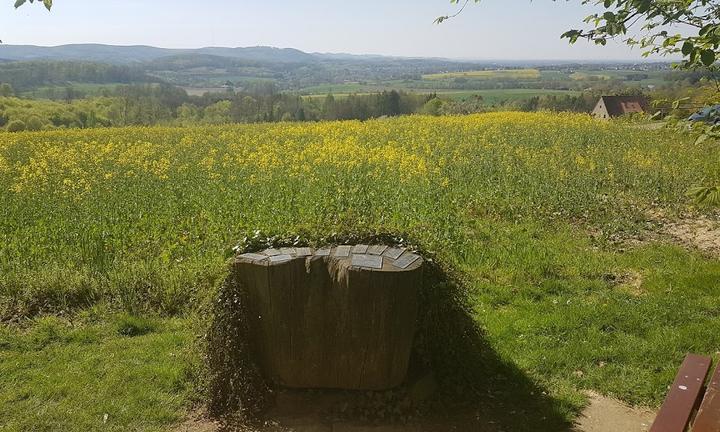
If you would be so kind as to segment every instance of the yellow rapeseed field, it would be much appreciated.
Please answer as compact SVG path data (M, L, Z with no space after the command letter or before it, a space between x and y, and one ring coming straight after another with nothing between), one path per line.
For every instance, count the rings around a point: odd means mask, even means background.
M630 225L642 209L655 204L672 207L686 203L682 192L703 178L717 177L717 150L710 146L696 146L685 137L598 122L585 115L496 113L461 117L409 117L361 122L290 123L181 128L140 128L77 130L0 135L0 290L6 315L75 302L90 303L106 297L175 311L216 278L229 249L258 230L271 235L320 238L337 233L395 232L457 261L462 255L465 225L477 215L506 218L585 220L595 224Z
M453 323L450 302L467 300L469 319L481 330L488 349L478 358L447 344L447 358L432 360L477 376L488 397L478 408L482 420L500 412L504 430L559 430L573 420L586 402L581 391L590 389L642 406L659 406L686 352L710 353L717 350L720 300L720 262L664 235L651 215L661 214L675 222L695 206L684 194L692 185L720 183L720 149L711 139L698 145L692 138L666 130L646 130L624 122L598 122L585 115L538 113L494 113L459 117L405 117L367 121L76 130L0 134L0 403L10 430L56 429L77 430L138 430L176 427L201 384L203 330L208 326L234 250L306 242L317 244L383 234L416 246L456 278L430 278L422 296L431 311L420 324L444 341L467 338L466 328Z

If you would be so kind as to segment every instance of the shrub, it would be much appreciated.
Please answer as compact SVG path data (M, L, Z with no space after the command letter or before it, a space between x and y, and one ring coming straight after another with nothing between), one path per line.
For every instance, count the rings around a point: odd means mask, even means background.
M13 120L8 124L7 129L10 132L18 132L26 130L26 123L21 120Z
M32 115L28 120L26 126L27 130L32 131L38 131L42 130L43 126L43 121L37 116Z
M436 116L440 115L443 105L443 101L438 98L433 98L426 103L423 107L421 111L424 114Z

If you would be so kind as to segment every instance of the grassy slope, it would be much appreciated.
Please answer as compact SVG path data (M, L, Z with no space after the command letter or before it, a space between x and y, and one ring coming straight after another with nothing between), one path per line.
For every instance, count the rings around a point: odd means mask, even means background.
M479 222L473 231L476 241L464 268L473 280L477 319L486 329L487 336L500 354L560 394L571 395L573 389L593 389L619 398L633 404L656 406L661 402L683 356L688 352L714 354L720 341L717 329L720 322L717 311L720 306L720 262L666 243L652 243L626 251L597 248L584 233L566 225L553 229L537 224L489 225Z
M302 232L312 237L331 231L406 230L420 243L463 271L472 290L477 319L498 356L553 396L555 408L569 417L583 404L578 389L593 388L639 404L657 405L676 366L686 351L715 353L720 269L718 262L667 244L652 243L624 252L602 239L590 240L588 227L608 233L633 231L642 226L643 208L659 205L671 210L684 208L683 190L703 177L718 175L708 155L718 151L709 144L698 146L681 137L594 122L584 117L540 114L496 114L461 118L408 118L382 121L186 129L147 128L8 135L0 145L0 198L7 217L2 220L0 303L4 317L82 309L98 302L144 314L177 314L203 300L222 277L224 251L257 228L274 233ZM181 354L192 342L188 323L170 318L155 321L153 332L130 338L117 331L127 319L90 308L68 324L49 317L22 326L4 326L0 332L0 425L10 430L51 430L55 421L68 430L93 429L107 412L114 429L154 430L171 425L188 405L187 361ZM523 395L500 371L493 391L511 403ZM10 160L26 164L48 159L44 174L34 176L42 163L18 177ZM539 417L518 413L511 422L530 424Z
M187 403L187 380L184 356L191 339L186 322L174 319L148 321L107 314L95 318L84 316L71 322L51 317L41 318L28 328L0 328L0 420L0 428L4 431L71 431L106 430L111 431L142 430L153 431L160 430L180 420Z

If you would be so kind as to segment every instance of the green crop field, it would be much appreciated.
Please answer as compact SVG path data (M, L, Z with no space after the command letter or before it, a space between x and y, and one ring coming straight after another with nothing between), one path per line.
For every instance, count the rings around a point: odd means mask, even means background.
M356 83L344 83L342 84L328 84L318 85L304 88L299 92L304 95L317 95L324 96L328 94L347 94L367 92L371 89L374 91L382 91L383 86L372 85Z
M486 105L491 105L507 101L523 100L538 96L545 96L549 95L562 96L577 96L581 92L566 90L540 89L499 89L497 90L471 90L463 91L439 90L435 93L442 97L448 97L457 100L462 100L478 96L482 97Z
M428 80L439 80L459 78L478 79L482 80L501 79L538 79L541 75L539 70L535 69L512 69L508 70L483 70L463 72L453 72L423 75L423 79Z
M702 181L720 182L717 166L720 149L710 141L696 145L689 137L617 123L597 122L586 115L494 113L461 117L407 117L366 121L268 124L181 128L157 127L0 134L0 431L173 430L203 394L194 377L204 366L198 344L209 319L208 308L227 273L227 260L253 238L303 239L319 243L334 233L396 233L431 254L437 261L456 270L468 288L474 321L483 331L496 363L484 365L490 378L487 390L492 399L509 402L547 396L545 409L500 409L495 423L501 430L556 431L553 421L571 421L585 404L583 390L591 389L639 405L658 406L685 352L715 353L719 345L720 261L676 242L658 230L657 213L674 222L695 212L684 191ZM530 382L539 390L527 393L521 382Z

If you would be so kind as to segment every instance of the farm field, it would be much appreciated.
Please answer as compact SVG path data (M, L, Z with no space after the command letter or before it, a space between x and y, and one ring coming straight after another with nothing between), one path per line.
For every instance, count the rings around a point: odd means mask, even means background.
M438 80L460 78L483 79L538 79L541 75L539 70L535 69L510 69L506 70L482 70L462 72L452 72L422 75L424 80Z
M657 71L645 72L626 70L597 70L588 69L575 72L567 76L569 79L577 81L597 80L601 81L612 80L624 81L628 86L639 85L644 86L653 85L657 86L666 83L665 79L665 73Z
M659 87L668 83L665 79L667 72L660 70L638 71L630 69L614 70L585 68L576 69L558 70L518 69L481 70L465 72L453 72L433 74L398 79L315 85L289 92L312 98L326 97L329 93L342 98L352 94L363 95L385 91L396 90L412 93L427 94L433 93L456 100L461 100L481 96L488 107L496 107L508 103L526 101L534 97L553 95L560 96L577 96L593 89L601 89L608 86L621 86L625 88L642 88L647 89L651 86Z
M441 97L449 98L455 100L461 100L480 96L487 105L491 105L507 101L525 100L537 96L555 95L556 96L578 96L580 92L568 90L538 89L500 89L498 90L442 90L432 91L410 90L408 91L423 94L427 94L434 93ZM334 98L344 98L353 95L365 95L374 94L371 92L348 92L344 93L332 93ZM304 97L317 99L327 97L327 93L305 95Z
M443 90L436 92L438 95L448 97L457 100L468 99L479 95L487 105L492 105L503 102L525 100L533 97L550 95L561 96L578 96L580 92L568 90L538 89L501 89L497 90L458 91Z
M460 117L405 117L367 121L268 124L177 128L161 127L54 131L0 135L0 429L9 431L42 430L58 424L66 431L172 430L204 395L194 379L203 362L197 342L207 324L208 308L225 276L233 249L269 237L323 243L334 234L394 233L427 251L439 262L458 271L468 287L474 318L498 361L487 363L489 393L501 403L540 397L519 382L529 382L546 394L549 403L491 419L499 430L553 431L573 420L585 402L584 390L594 390L639 406L658 407L685 352L715 353L720 343L718 309L720 305L720 263L713 255L677 242L662 227L703 215L715 223L718 215L692 206L684 191L703 180L719 182L717 145L662 130L654 131L567 114L493 113Z

